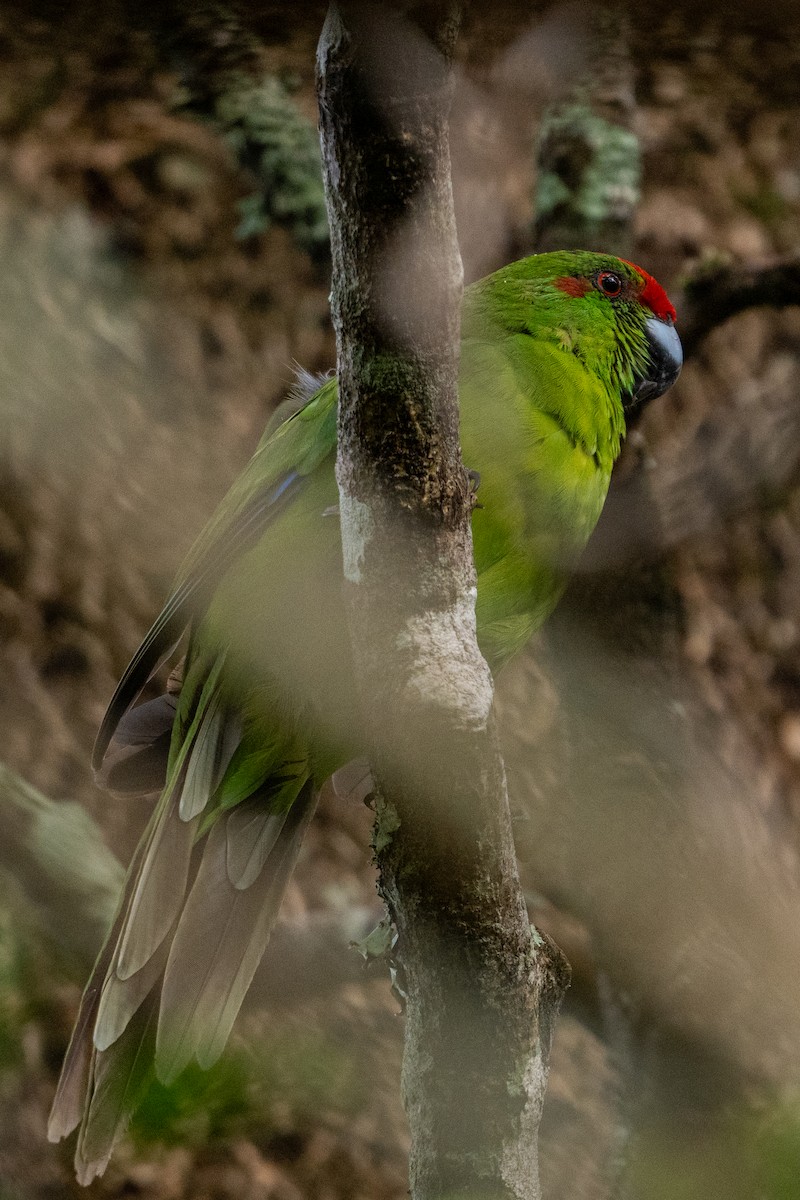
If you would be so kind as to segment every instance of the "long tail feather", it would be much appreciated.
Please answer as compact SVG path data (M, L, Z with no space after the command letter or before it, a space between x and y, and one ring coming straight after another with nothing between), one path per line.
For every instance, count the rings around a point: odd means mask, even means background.
M170 765L170 778L132 862L119 911L85 992L53 1106L48 1135L56 1141L80 1125L75 1164L79 1180L86 1184L102 1171L154 1073L170 1083L193 1057L205 1068L218 1059L268 941L316 799L304 760L268 755L263 764L267 774L253 780L257 791L226 810L230 795L219 790L243 740L242 722L225 710L216 685L221 664L217 658L204 676L195 662L197 687L188 687L181 698L189 703L180 719L183 740ZM165 710L161 702L141 717L128 716L130 744L145 745L149 734L163 741ZM209 802L215 794L224 811L210 811ZM244 776L240 763L234 776L240 785Z
M197 822L185 822L180 819L177 798L173 792L164 797L161 810L153 826L143 860L131 896L129 912L121 935L115 970L120 980L126 980L141 970L151 959L174 924L183 903Z
M129 894L143 854L144 845L140 844L132 861L124 891L107 939L96 961L82 997L79 1012L62 1068L48 1123L48 1140L55 1142L68 1135L80 1123L83 1113L93 1051L93 1033L104 980L107 975L127 912Z
M232 882L228 873L226 817L211 830L192 891L189 895L171 949L162 990L156 1049L156 1072L164 1084L172 1081L194 1057L205 1068L218 1059L271 934L289 876L294 867L303 837L317 801L309 781L295 801L258 878L248 889L239 889Z
M105 1170L114 1147L124 1132L148 1085L153 1077L153 1055L155 1038L157 1003L154 995L148 1004L142 1006L114 1045L107 1051L95 1050L92 1059L88 1098L76 1149L75 1168L79 1182L85 1186Z
M167 959L171 938L167 936L149 961L135 974L123 980L111 966L102 989L92 1039L96 1050L105 1051L119 1039L135 1014L161 978Z
M227 844L226 863L229 881L239 890L246 890L257 880L268 858L275 846L288 817L288 809L275 812L263 811L263 805L259 806L251 801L239 806L230 813L225 823Z
M142 970L156 952L174 925L183 903L192 849L197 827L197 818L188 819L179 812L188 778L192 778L193 807L201 812L211 795L223 725L207 718L221 712L214 688L222 663L215 663L196 698L195 710L182 747L170 769L170 777L145 837L145 851L130 896L128 911L112 967L120 980L127 980ZM198 794L204 788L202 802Z
M198 730L195 747L187 766L179 806L180 817L184 821L189 821L202 813L222 778L241 739L241 723L225 712L218 697L212 697Z
M175 810L175 802L165 797L156 808L148 830L140 842L130 866L125 886L114 921L84 991L78 1016L63 1065L48 1124L48 1138L55 1142L69 1134L82 1120L87 1095L91 1101L97 1045L104 1051L118 1040L160 976L169 946L167 935L174 927L186 891L186 880L180 888L172 855L174 839L159 836L164 828L181 830L190 856L194 830L178 820L177 813L169 818L170 806ZM153 952L143 956L143 965L124 980L118 974L120 948L139 911L133 903L148 856L161 856L161 862L155 873L156 880L170 877L177 894L169 899L174 916L161 937L153 938L154 923L146 903L144 910L148 933Z
M56 1092L48 1120L47 1135L49 1142L57 1142L70 1134L80 1122L84 1108L93 1052L92 1030L97 994L97 989L88 1003L84 1002L72 1034L67 1055L63 1064Z

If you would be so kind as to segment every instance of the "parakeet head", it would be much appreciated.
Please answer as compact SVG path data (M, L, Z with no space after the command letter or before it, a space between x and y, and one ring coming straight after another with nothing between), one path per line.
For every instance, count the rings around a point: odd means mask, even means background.
M617 391L626 409L661 395L676 381L683 362L682 346L675 328L676 311L660 284L641 267L610 255L583 251L561 251L529 257L511 264L471 288L465 316L468 327L472 310L507 333L523 333L554 344L581 359L585 365Z

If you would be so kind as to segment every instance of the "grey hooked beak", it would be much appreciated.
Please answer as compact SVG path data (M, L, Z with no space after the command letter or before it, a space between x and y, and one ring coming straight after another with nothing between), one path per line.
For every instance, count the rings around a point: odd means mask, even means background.
M648 361L642 373L637 375L631 398L631 404L641 404L660 396L671 387L679 375L683 361L682 345L674 325L670 322L653 316L647 320L645 324L648 347Z

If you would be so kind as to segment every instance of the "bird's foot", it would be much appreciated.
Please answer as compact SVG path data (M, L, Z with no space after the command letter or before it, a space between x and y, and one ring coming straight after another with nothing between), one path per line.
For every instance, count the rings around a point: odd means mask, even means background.
M467 474L470 485L469 492L471 499L473 509L483 507L476 499L478 490L481 482L481 476L479 472L473 469L467 468Z

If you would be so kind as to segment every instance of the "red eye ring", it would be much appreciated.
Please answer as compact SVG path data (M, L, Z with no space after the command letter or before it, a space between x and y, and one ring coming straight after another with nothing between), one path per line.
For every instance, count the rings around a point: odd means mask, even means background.
M611 299L618 297L623 291L624 283L620 275L612 271L601 271L596 278L596 285L601 292L606 296Z

